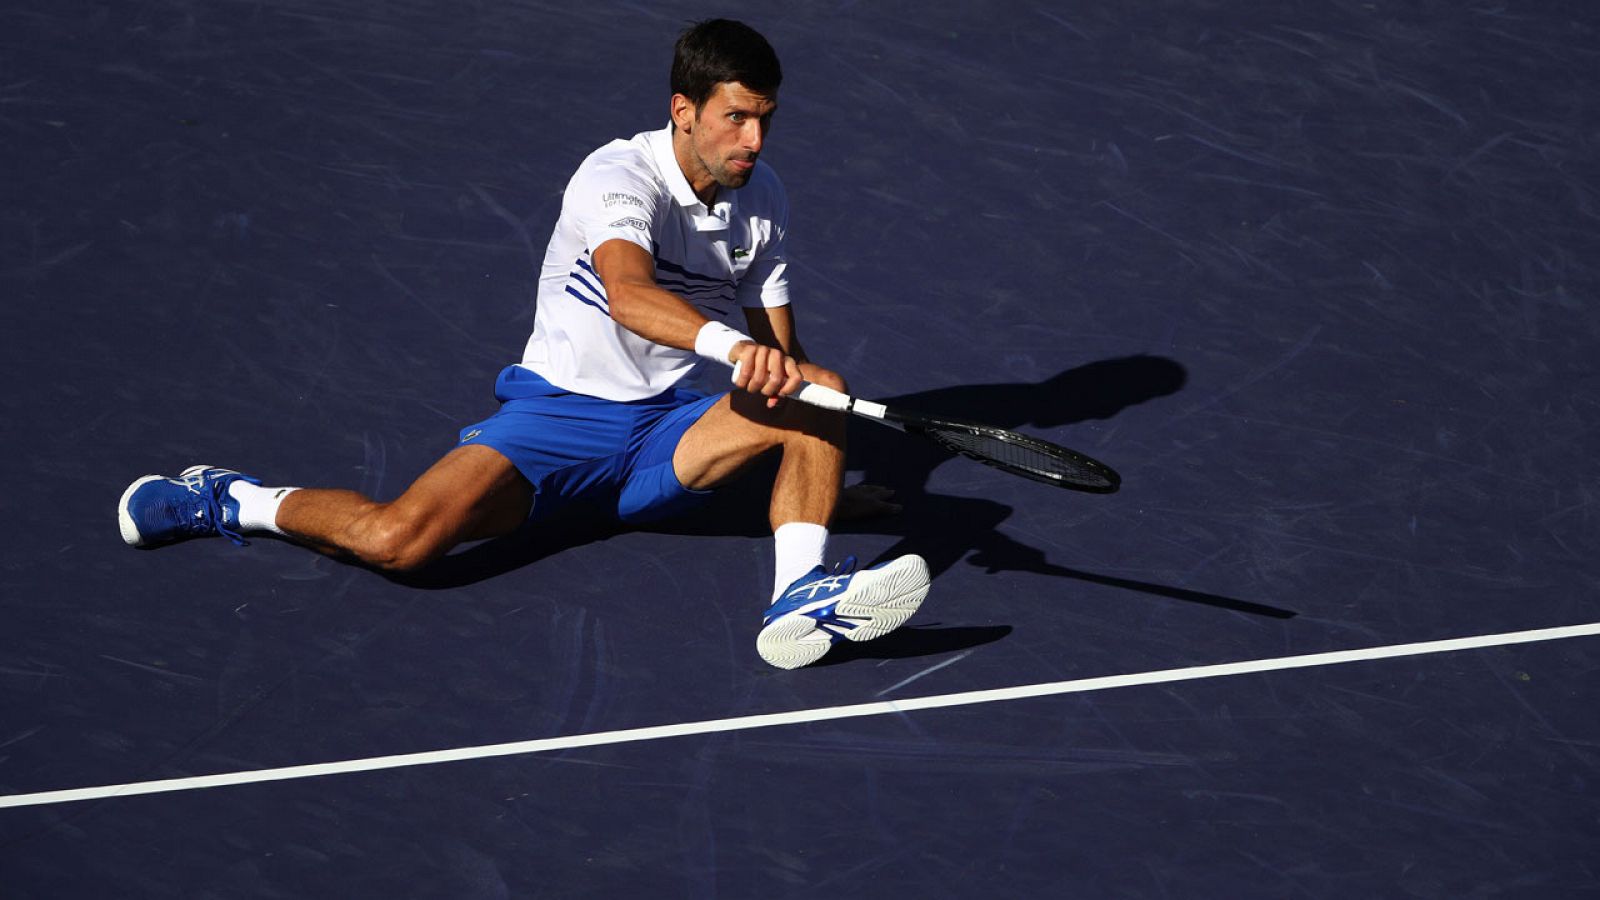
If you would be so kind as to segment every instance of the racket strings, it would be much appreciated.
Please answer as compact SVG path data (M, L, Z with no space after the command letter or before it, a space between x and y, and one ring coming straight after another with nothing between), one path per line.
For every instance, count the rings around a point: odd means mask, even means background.
M1081 487L1105 489L1115 489L1118 480L1112 472L1093 460L1057 446L1000 430L989 431L972 427L934 427L923 428L924 434L952 451L980 462L1030 477L1054 483L1066 482Z

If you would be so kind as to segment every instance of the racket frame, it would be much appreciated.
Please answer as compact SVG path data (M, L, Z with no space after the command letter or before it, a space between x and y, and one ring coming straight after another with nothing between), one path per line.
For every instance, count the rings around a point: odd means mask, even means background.
M953 452L1008 473L1058 487L1093 493L1112 493L1120 488L1120 477L1114 470L1093 458L1047 441L980 423L897 410L880 403L859 399L827 387L807 382L790 398L818 407L852 414L925 437ZM953 431L990 438L1070 463L1078 468L1092 473L1100 479L1099 483L1076 481L1004 462L951 444L940 438L940 433Z

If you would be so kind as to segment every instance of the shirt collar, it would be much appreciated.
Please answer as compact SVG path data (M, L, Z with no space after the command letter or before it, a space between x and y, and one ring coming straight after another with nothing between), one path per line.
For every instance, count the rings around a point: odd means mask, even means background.
M673 130L670 124L667 128L648 133L648 142L658 167L675 201L694 217L698 230L719 230L726 227L731 207L731 191L719 189L717 202L710 209L697 196L678 163L674 152L672 138Z

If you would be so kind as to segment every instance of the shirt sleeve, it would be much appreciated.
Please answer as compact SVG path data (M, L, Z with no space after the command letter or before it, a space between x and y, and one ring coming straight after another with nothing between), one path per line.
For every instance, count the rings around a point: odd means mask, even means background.
M576 218L582 231L585 247L591 254L607 241L621 239L654 254L653 228L659 204L658 190L645 177L623 166L612 163L586 167L575 175L568 189L565 206Z
M771 215L761 225L766 232L757 243L754 259L738 282L736 293L739 304L744 307L778 307L790 304L787 277L787 254L786 243L788 219L788 207L787 198L780 182L774 176L770 183Z

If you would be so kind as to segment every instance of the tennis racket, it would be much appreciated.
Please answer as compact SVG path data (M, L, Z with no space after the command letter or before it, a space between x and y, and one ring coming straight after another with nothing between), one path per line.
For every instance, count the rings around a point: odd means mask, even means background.
M821 408L850 413L910 433L922 436L960 455L1008 473L1063 488L1094 493L1112 493L1119 489L1121 478L1114 470L1093 458L1047 441L980 423L897 410L880 403L859 399L823 386L807 382L788 398Z

